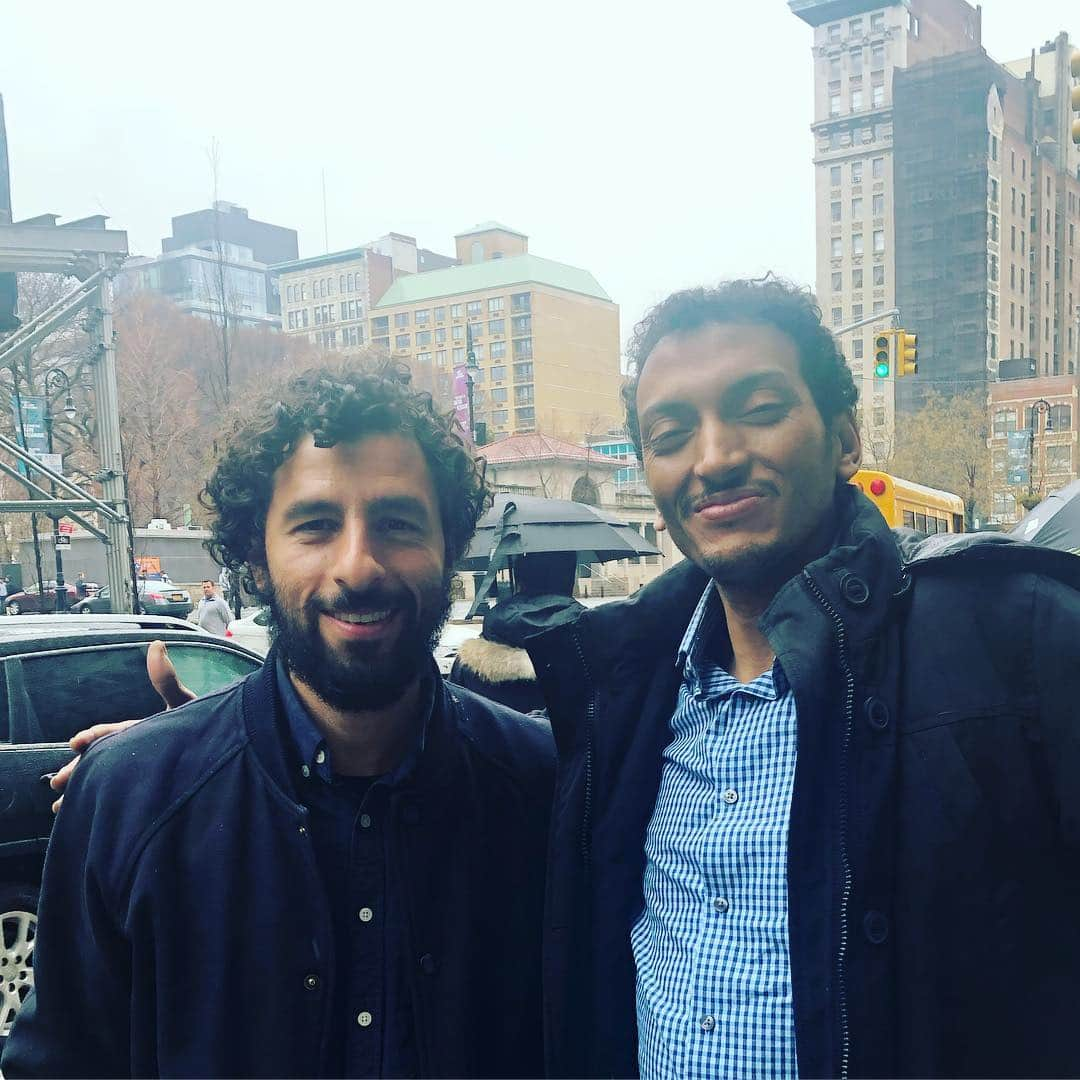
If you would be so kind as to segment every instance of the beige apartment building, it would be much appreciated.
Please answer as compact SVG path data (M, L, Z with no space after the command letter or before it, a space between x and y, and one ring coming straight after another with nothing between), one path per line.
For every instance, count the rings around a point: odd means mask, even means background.
M620 427L619 310L589 271L529 254L527 236L496 223L488 223L456 236L457 266L400 276L370 310L370 342L410 365L418 385L429 387L447 408L451 404L453 369L466 363L470 342L474 355L474 423L486 426L486 440L535 431L576 442Z
M880 312L884 318L843 336L841 343L859 389L868 446L887 445L895 426L895 381L873 378L872 341L877 329L893 325L883 314L896 306L896 242L894 216L894 179L893 72L931 58L978 47L981 39L981 11L960 0L909 0L905 3L883 4L867 0L788 0L792 12L813 27L815 176L817 294L827 324L838 329Z
M400 275L420 273L453 265L455 259L418 247L415 238L397 233L391 233L374 242L355 248L277 264L272 268L278 278L282 311L282 330L288 336L304 337L319 348L332 351L349 351L366 346L369 311Z

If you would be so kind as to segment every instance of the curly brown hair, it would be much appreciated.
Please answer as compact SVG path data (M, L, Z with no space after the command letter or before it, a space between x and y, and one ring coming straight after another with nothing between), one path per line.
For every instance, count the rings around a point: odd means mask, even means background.
M732 280L713 288L699 287L676 292L652 308L636 326L627 351L632 371L622 390L627 427L640 460L642 447L637 411L637 385L647 360L661 339L670 335L691 333L715 324L747 323L771 326L787 336L797 346L801 373L825 422L856 407L858 392L850 370L833 335L821 322L821 312L811 292L770 274L764 278Z
M445 542L447 572L451 571L464 552L489 498L482 461L477 460L461 438L453 414L440 414L429 393L412 389L409 369L397 361L354 361L342 367L313 368L290 380L282 391L266 398L247 419L237 420L225 441L227 447L200 496L201 504L212 512L211 537L206 546L216 562L242 575L244 587L262 600L269 598L252 577L250 566L265 564L265 526L274 486L274 473L309 433L319 448L376 434L398 433L415 438L424 454L438 499Z

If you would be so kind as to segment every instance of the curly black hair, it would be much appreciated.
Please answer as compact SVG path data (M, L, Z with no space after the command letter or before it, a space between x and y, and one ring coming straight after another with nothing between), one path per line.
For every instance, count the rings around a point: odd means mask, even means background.
M770 274L762 279L739 279L725 282L714 288L699 287L676 292L651 309L636 327L627 351L631 372L622 389L627 428L641 460L642 445L636 405L638 382L649 356L661 340L669 335L691 333L713 324L754 324L770 326L790 337L798 349L801 373L823 418L828 422L839 414L854 409L859 395L853 377L833 335L821 322L821 312L811 292Z
M439 413L430 394L410 388L410 370L399 362L383 359L354 361L342 367L313 368L290 380L280 392L268 397L245 419L238 419L225 441L227 447L199 498L213 516L207 548L216 562L242 575L244 587L262 600L269 599L251 575L251 566L265 564L265 527L276 471L309 433L321 448L375 434L399 433L417 439L431 473L441 512L448 573L464 552L490 496L482 462L476 459L459 434L453 414Z

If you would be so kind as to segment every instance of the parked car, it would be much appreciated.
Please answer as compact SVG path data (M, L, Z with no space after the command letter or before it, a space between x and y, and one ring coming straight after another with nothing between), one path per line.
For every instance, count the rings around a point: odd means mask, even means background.
M158 581L140 579L138 583L138 593L140 604L146 614L174 616L184 618L192 612L193 604L189 592ZM93 614L111 613L112 607L109 586L103 586L92 596L79 600L71 605L71 611L82 614Z
M56 581L44 581L43 586L35 583L20 591L9 594L4 609L7 614L14 615L36 612L55 612L56 592ZM75 584L68 581L66 588L69 607L74 605L79 598Z
M269 611L265 608L259 608L254 610L250 610L240 618L232 621L227 628L225 637L251 649L264 657L269 649Z
M4 970L0 983L0 1043L6 1036L33 983L32 963L42 865L53 818L51 807L54 795L46 780L72 757L67 742L76 731L95 724L147 716L161 711L162 705L146 674L146 649L152 640L165 640L181 681L198 694L209 693L258 669L262 658L242 646L206 633L182 619L146 615L90 615L76 619L67 614L20 616L0 620L0 815L0 956Z

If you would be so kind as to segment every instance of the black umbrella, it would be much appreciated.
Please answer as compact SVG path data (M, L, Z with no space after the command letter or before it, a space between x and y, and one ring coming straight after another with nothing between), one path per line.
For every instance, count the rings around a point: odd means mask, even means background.
M1080 554L1080 481L1076 481L1047 497L1026 515L1021 520L1010 532L1011 536L1046 547Z
M500 494L496 496L492 507L481 519L470 546L458 565L458 569L486 570L485 577L477 589L467 617L471 618L491 587L498 572L508 566L514 557L532 554L569 552L576 554L579 563L589 564L661 554L655 546L644 539L632 526L609 513L581 503L536 497Z
M661 554L655 546L647 541L630 525L613 514L581 503L530 496L498 494L493 506L481 519L468 549L459 564L459 569L488 570L494 561L500 570L510 556L558 552L577 552L581 563L589 564Z

